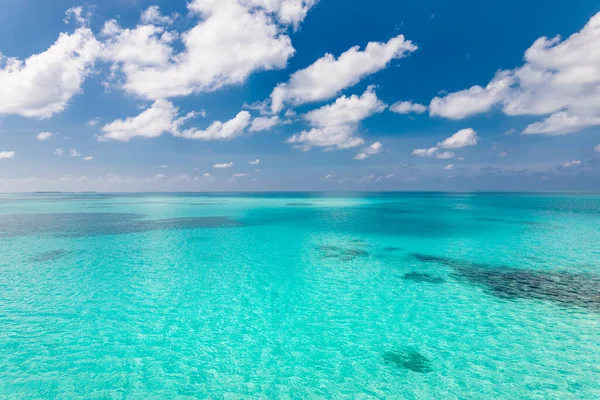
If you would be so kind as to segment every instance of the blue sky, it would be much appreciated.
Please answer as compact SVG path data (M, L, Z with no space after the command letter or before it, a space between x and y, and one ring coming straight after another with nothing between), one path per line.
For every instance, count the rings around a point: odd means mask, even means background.
M596 1L547 1L543 5L520 1L383 1L293 0L106 0L96 3L32 0L27 2L8 0L0 14L0 192L47 190L151 191L326 190L600 190L600 14Z

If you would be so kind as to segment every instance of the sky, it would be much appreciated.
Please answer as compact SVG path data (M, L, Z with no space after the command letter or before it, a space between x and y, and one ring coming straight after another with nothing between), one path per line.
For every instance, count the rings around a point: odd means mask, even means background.
M96 3L67 0L5 0L0 15L0 192L63 191L375 191L408 190L476 191L600 190L600 4L592 0L535 2L455 0L402 0L105 0Z

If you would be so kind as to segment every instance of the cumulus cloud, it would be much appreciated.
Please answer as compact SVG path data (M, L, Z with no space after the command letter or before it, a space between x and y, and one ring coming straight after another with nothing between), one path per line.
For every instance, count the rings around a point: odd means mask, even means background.
M272 112L280 112L286 103L294 106L311 102L329 99L337 95L344 89L354 85L367 76L385 68L391 60L401 58L417 50L417 46L405 39L402 34L385 43L377 42L369 42L364 50L360 50L359 46L355 46L340 55L337 59L331 54L327 54L306 68L293 73L288 82L278 84L270 96Z
M57 149L52 153L57 156L62 157L64 156L64 149L60 148Z
M207 173L209 172L203 174L203 178L208 180L210 181L214 181L217 179L210 174L211 173Z
M56 41L46 50L40 53L32 55L24 60L12 57L3 57L0 53L0 114L11 114L39 118L48 118L57 113L64 111L73 97L81 92L81 87L84 81L91 73L96 60L101 50L101 44L97 41L92 32L85 24L80 7L78 12L74 9L69 10L67 16L76 17L81 25L72 33L61 33Z
M90 127L96 126L99 122L99 118L95 118L88 120L86 123L87 126L92 126Z
M438 143L438 147L449 149L453 149L460 148L468 146L474 146L478 144L479 138L474 130L470 128L465 129L460 130L450 137L441 142Z
M232 175L233 178L243 177L247 177L251 174L245 173L237 173Z
M212 140L231 140L243 134L245 129L250 123L251 115L246 111L240 111L234 118L225 122L215 121L207 128L203 130L202 129L192 128L181 131L177 130L173 131L173 135L189 139ZM179 123L176 124L178 127Z
M364 148L362 152L353 157L354 160L363 160L368 158L372 155L374 155L380 153L383 149L383 145L379 142L374 142L373 144L365 148Z
M172 42L176 35L156 23L157 16L166 21L157 7L145 12L142 18L142 24L133 29L122 29L114 22L103 31L109 38L109 51L105 56L115 63L115 77L125 91L147 99L154 100L203 92L210 92L228 85L243 83L252 72L284 68L295 51L286 32L288 26L297 26L304 18L308 9L316 2L311 0L193 0L188 3L188 9L197 22L192 28L180 34L182 49L178 52ZM135 57L129 54L130 49L134 51Z
M363 144L364 140L355 134L360 121L376 113L382 112L387 106L377 98L373 86L369 86L361 96L353 95L349 97L341 96L333 103L314 110L303 116L314 128L294 135L287 140L305 150L317 146L331 148L345 149L359 146Z
M600 153L600 144L598 145L594 148L594 151Z
M140 19L143 24L164 25L169 25L174 22L174 18L168 16L162 15L158 6L154 5L147 8L142 14Z
M503 158L507 157L508 155L508 153L506 152L502 152L498 154L498 157Z
M438 147L433 147L431 148L414 149L412 153L413 155L421 157L428 157L432 156L438 151Z
M256 159L256 160L246 162L248 163L246 164L252 165L256 165L260 164L261 160L260 159Z
M84 161L88 161L93 160L94 157L92 156L88 156L83 158Z
M446 151L442 152L439 152L434 156L438 159L451 159L455 157L455 153L451 151Z
M180 110L167 100L156 100L150 107L134 117L130 117L124 120L118 119L102 127L103 134L98 140L117 140L126 142L135 137L153 138L169 132L174 136L190 139L213 140L229 140L241 135L250 122L250 114L246 111L241 111L231 120L225 122L215 121L206 129L189 128L184 130L180 129L185 122L199 114L195 112L191 112L182 117L178 116Z
M409 101L401 101L397 102L390 106L390 110L395 113L403 114L407 114L412 113L421 114L427 111L427 106Z
M541 37L524 53L525 64L515 69L499 71L486 87L474 86L469 89L434 98L430 105L430 114L455 119L459 119L491 110L495 106L499 106L506 115L549 115L544 119L525 127L524 134L540 134L561 135L579 131L587 127L600 125L600 54L597 50L600 46L600 13L596 13L582 29L563 40L559 35L553 38Z
M230 162L226 163L218 163L213 166L213 168L220 169L231 168L233 166L233 162Z
M16 153L13 151L0 151L0 159L9 159L14 157Z
M271 117L258 117L253 119L251 125L249 129L250 132L256 132L270 129L279 124L280 120L278 116L273 116Z
M168 165L161 165L157 167L160 169L164 169L168 168Z
M441 169L446 170L453 170L454 168L454 164L449 164L445 166Z
M69 149L69 155L72 157L80 157L81 155L82 154L75 149Z
M378 176L374 174L370 174L372 175L365 176L359 179L360 184L361 183L368 183L366 184L380 182L386 180L392 179L394 176L393 174L381 175Z
M561 165L565 168L578 167L582 165L582 162L579 160L573 160L564 163Z
M45 141L50 139L53 135L51 132L41 132L36 136L37 140L41 141Z

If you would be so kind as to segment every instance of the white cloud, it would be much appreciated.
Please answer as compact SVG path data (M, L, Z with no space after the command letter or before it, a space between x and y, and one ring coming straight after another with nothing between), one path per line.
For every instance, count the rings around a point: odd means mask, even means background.
M600 46L600 13L596 13L582 29L563 40L558 36L553 38L541 37L525 52L525 64L515 69L500 71L485 88L477 86L439 98L434 98L430 105L430 114L457 119L491 110L495 105L499 106L506 115L549 115L543 120L529 125L522 133L527 134L547 134L556 135L572 133L590 126L600 125L600 54L597 50Z
M447 149L451 149L462 148L468 146L474 146L478 144L479 138L474 130L470 128L462 129L443 141L438 143L438 147Z
M89 161L93 160L94 157L92 156L86 156L88 157L84 157L83 160L85 161Z
M376 183L384 180L388 180L393 178L395 176L392 174L382 175L378 176L373 174L360 178L359 182L362 183Z
M270 129L278 124L280 120L278 116L273 116L271 117L258 117L253 119L251 125L249 129L250 132L256 132Z
M57 149L52 153L57 156L62 157L64 156L64 149L60 148Z
M102 130L105 134L99 138L123 141L127 142L134 137L144 137L148 138L157 137L164 133L171 132L177 128L176 124L178 109L171 103L165 100L157 100L151 106L135 117L129 117L123 121L119 119L103 126Z
M303 116L315 128L294 135L288 139L289 143L296 144L304 150L317 146L342 149L356 147L363 144L364 140L355 134L360 121L376 113L382 112L387 106L377 98L373 86L369 86L361 96L353 95L349 97L341 96L333 103L314 110Z
M409 41L405 40L402 34L385 43L377 42L369 42L362 52L358 46L352 47L337 58L328 53L306 68L292 74L288 82L278 84L270 95L272 112L279 112L287 104L296 105L328 99L337 95L344 89L354 85L367 76L376 72L386 67L392 59L398 59L406 56L418 48Z
M337 176L334 174L330 174L326 175L323 179L328 180L335 178Z
M507 157L508 155L508 153L506 152L502 152L498 154L498 157L503 158Z
M91 73L95 62L100 52L101 46L89 28L83 24L72 33L61 33L56 41L47 50L24 59L0 57L0 114L13 114L27 117L48 118L57 113L64 111L72 97L80 93L83 82ZM73 8L67 15L78 17Z
M245 173L237 173L232 175L233 178L243 177L247 177L251 174Z
M441 169L446 170L453 170L454 168L454 164L449 164L445 166Z
M162 15L158 6L154 5L149 7L142 13L141 18L141 22L144 24L165 25L169 25L174 22L174 18L167 16Z
M168 165L161 165L157 168L161 169L165 169L168 168Z
M126 91L144 98L153 100L216 90L227 85L243 83L252 72L285 68L288 60L295 51L286 32L288 26L299 24L314 1L308 0L193 0L188 3L189 12L198 22L190 29L180 35L182 49L178 53L172 43L174 35L163 28L145 24L129 30L113 26L104 31L110 36L113 50L106 56L116 62L115 74L123 81L122 88ZM142 57L126 57L130 48L137 46L135 53ZM122 35L132 36L132 40L123 40ZM151 22L147 18L143 23Z
M535 122L527 126L525 130L523 130L522 134L538 134L561 135L570 133L581 130L589 126L600 125L600 109L598 116L588 116L574 115L567 111L562 111L554 113L542 121Z
M69 155L72 157L80 157L81 155L82 154L75 149L69 149Z
M207 173L209 172L203 174L203 178L211 181L215 181L217 179L210 174L211 173Z
M256 159L256 160L246 162L248 163L246 164L252 165L256 165L260 164L261 160L260 159Z
M594 151L600 153L600 144L598 145L594 148Z
M99 118L95 118L88 120L86 123L87 126L92 126L90 127L96 126L99 122Z
M579 160L571 160L573 161L566 162L561 165L565 168L567 168L576 167L581 166L582 162Z
M421 114L427 111L427 106L409 101L400 101L402 102L397 102L390 106L390 111L401 114L407 114L412 113Z
M0 151L0 159L9 159L14 157L16 153L13 151Z
M374 155L380 153L383 149L383 145L379 142L375 142L369 146L365 148L364 148L362 152L353 157L354 160L363 160L369 158L369 156Z
M412 153L413 155L421 157L429 157L434 155L438 150L438 148L434 147L430 148L416 149L414 149Z
M36 136L37 140L42 141L48 140L54 135L50 132L41 132Z
M440 152L435 155L436 158L439 159L451 159L455 157L455 153L451 151L443 151L445 152Z
M220 169L231 168L233 166L233 162L230 162L226 163L218 163L213 166L213 168Z
M105 125L101 130L105 133L98 140L112 139L126 142L135 137L153 138L169 132L174 136L189 139L214 140L229 140L241 135L250 122L250 114L246 111L241 111L231 120L225 122L215 121L207 128L203 130L195 128L181 130L180 127L188 120L199 114L195 112L191 112L182 117L178 116L178 108L166 100L156 100L150 107L134 117L130 117L124 120L117 120Z
M245 129L250 123L251 116L249 112L245 111L240 111L234 118L223 123L219 121L215 121L207 128L203 130L195 128L186 129L182 131L176 130L172 132L174 136L190 139L211 140L231 140L243 134Z

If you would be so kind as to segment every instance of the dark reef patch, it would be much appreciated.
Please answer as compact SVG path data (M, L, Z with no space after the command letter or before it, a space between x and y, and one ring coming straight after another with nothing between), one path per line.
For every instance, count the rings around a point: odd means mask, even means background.
M390 246L391 247L385 247L384 246L383 251L390 252L396 252L405 250L403 248Z
M388 351L383 354L383 359L386 364L394 366L398 368L405 369L415 372L422 373L427 373L432 371L430 360L413 349L407 349L400 352L392 352Z
M554 303L566 307L578 307L600 312L600 276L589 274L579 274L560 271L545 271L527 270L509 267L459 261L447 258L420 254L415 254L416 258L423 262L432 262L448 266L454 271L453 275L457 280L466 282L483 288L487 293L503 299L513 300L517 299L536 300Z
M199 217L177 218L157 220L143 220L141 214L125 213L68 213L46 214L20 214L0 215L0 237L11 237L32 235L49 234L61 237L82 237L108 235L134 233L160 230L181 229L214 228L240 226L240 223L228 217Z
M441 278L441 277L429 274L423 273L413 272L409 272L411 273L406 273L403 277L404 280L408 280L425 283L438 284L445 283L445 279Z
M534 221L518 220L514 220L498 218L490 217L479 217L474 219L477 221L484 222L502 223L506 224L523 225L540 225L540 223Z
M337 246L329 245L323 245L321 246L317 246L317 250L321 252L321 256L324 258L336 258L342 261L350 261L356 258L361 257L368 256L371 254L367 251L362 249L350 248L345 248Z
M53 261L60 259L70 254L70 251L64 250L53 250L41 253L40 253L28 259L29 262L38 263Z

